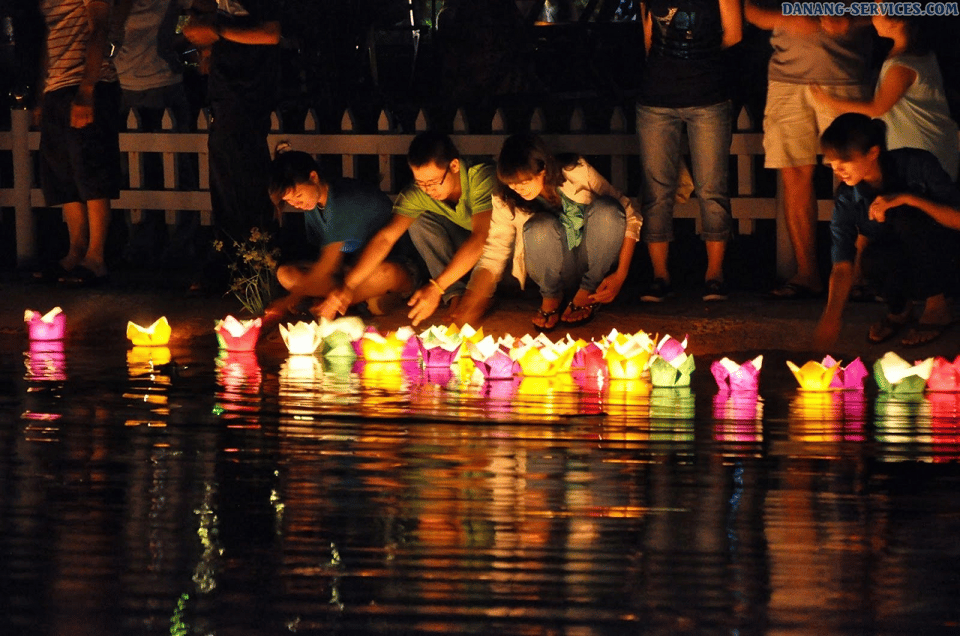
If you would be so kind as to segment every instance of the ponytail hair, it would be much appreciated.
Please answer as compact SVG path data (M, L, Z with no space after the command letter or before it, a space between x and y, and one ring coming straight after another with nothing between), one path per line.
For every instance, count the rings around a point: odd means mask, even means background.
M849 159L854 153L865 154L873 147L879 147L881 151L886 151L886 125L881 119L872 119L865 115L857 113L844 113L836 118L824 132L820 138L821 152L831 151L842 159Z

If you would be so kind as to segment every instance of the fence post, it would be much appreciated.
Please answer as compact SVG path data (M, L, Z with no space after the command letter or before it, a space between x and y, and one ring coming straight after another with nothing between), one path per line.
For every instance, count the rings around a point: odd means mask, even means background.
M32 114L30 110L14 108L11 112L11 120L13 172L17 262L18 268L32 265L36 255L34 219L31 204L32 175L28 137Z

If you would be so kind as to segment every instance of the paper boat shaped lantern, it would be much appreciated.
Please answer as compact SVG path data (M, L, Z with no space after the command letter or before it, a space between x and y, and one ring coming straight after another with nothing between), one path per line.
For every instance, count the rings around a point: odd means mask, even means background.
M855 359L845 367L840 367L840 362L828 355L823 360L822 365L825 367L838 367L831 383L832 388L847 390L862 390L864 387L864 380L869 374L865 366L859 357Z
M282 338L287 347L290 354L295 355L314 355L322 340L319 329L319 325L315 321L307 322L299 321L295 324L279 325L279 330Z
M365 325L359 317L348 316L332 320L322 318L319 324L319 334L322 339L321 352L326 359L339 358L353 360L358 356L358 347L354 345L359 342L365 331Z
M66 322L65 315L60 307L55 307L42 316L38 311L26 310L24 315L24 319L28 326L29 340L40 341L62 340L65 334Z
M680 342L669 336L665 336L656 347L650 365L651 384L655 387L686 387L690 385L691 374L695 368L694 357L686 354L687 338Z
M364 359L371 362L387 362L416 359L418 354L418 341L411 327L403 327L393 332L383 335L376 331L366 331L360 340L360 346Z
M507 348L499 341L489 336L476 343L468 343L469 354L477 369L482 375L485 380L491 380L512 379L520 373L520 364L507 353Z
M952 362L942 357L938 356L934 360L931 372L926 386L928 390L938 392L955 392L960 390L960 355Z
M827 367L822 364L815 361L809 361L800 367L790 361L785 362L797 380L802 391L827 391L831 389L831 384L840 365L835 365Z
M757 392L759 376L764 356L761 355L740 365L726 357L713 362L711 366L711 371L718 385L721 390Z
M933 358L929 358L912 366L893 352L888 352L874 363L874 377L881 392L897 394L917 394L922 393L932 372L933 364Z
M164 346L168 344L172 333L172 331L166 317L161 317L151 325L147 327L143 327L132 322L128 322L126 334L128 338L134 346Z
M227 317L216 323L215 328L220 348L227 351L251 351L255 349L262 324L262 318L241 321L229 314Z
M425 367L430 368L436 368L449 367L455 363L463 343L463 337L458 331L432 326L417 337L419 351Z
M653 341L643 332L639 332L631 337L617 337L606 351L605 358L607 362L610 379L625 380L634 380L640 378L646 368L653 350Z

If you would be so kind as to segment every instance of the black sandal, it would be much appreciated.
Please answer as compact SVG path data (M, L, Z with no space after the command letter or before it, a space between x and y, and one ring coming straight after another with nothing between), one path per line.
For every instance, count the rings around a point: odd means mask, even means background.
M537 325L536 323L532 323L535 329L536 329L542 333L546 333L555 329L560 322L559 318L553 325L546 325L553 316L557 316L560 312L560 306L556 309L549 312L545 311L541 308L536 309L538 314L544 321L544 326Z
M560 321L569 327L574 327L583 325L588 323L594 319L596 309L601 303L593 303L586 305L580 306L571 301L567 306L566 310L570 311L572 313L586 311L587 315L579 319L573 320L563 320L562 315Z

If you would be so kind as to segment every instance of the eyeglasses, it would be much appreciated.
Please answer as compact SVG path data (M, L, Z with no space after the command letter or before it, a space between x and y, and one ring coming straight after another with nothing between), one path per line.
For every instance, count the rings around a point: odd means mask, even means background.
M445 169L442 176L439 180L428 182L414 180L414 184L422 190L426 190L438 187L443 185L448 174L450 169L450 164L448 164Z

